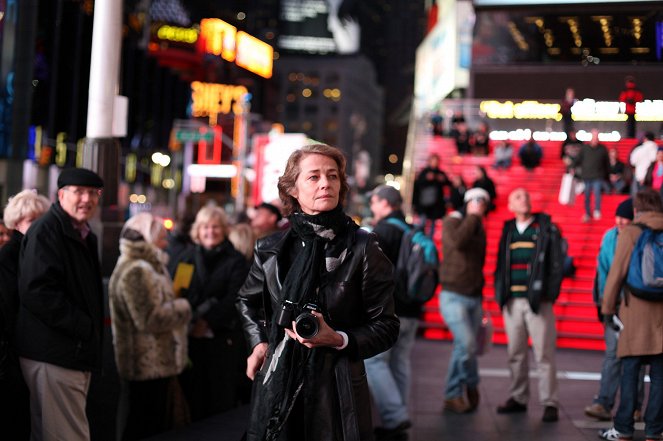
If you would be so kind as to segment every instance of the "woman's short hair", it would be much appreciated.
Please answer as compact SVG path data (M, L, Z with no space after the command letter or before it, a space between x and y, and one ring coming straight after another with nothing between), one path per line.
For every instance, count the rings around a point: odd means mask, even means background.
M645 187L636 193L633 203L634 210L638 213L654 211L652 212L663 212L663 204L660 193L649 187Z
M190 231L190 236L193 242L197 244L200 244L199 234L199 230L202 225L211 221L217 221L221 227L224 239L228 237L228 223L226 213L221 207L213 205L206 205L200 209L196 215L195 220Z
M236 250L240 252L247 260L251 260L253 256L253 250L256 238L255 234L251 226L246 223L239 223L232 226L228 235L228 239L232 244Z
M133 216L126 221L119 237L133 241L143 241L154 244L165 227L163 224L163 219L154 216L150 213L146 212L142 212Z
M9 229L14 229L22 219L30 217L37 218L44 214L49 209L51 202L44 196L39 194L33 190L24 190L10 198L8 203L5 208L3 218L6 225Z
M284 173L278 180L278 184L279 196L283 204L282 211L285 217L301 209L298 201L290 193L294 190L297 178L301 171L299 165L302 159L312 154L319 154L330 158L334 160L338 167L341 186L339 196L339 204L343 204L346 196L349 190L346 173L346 160L342 152L337 148L324 144L315 144L305 146L293 152L288 159Z

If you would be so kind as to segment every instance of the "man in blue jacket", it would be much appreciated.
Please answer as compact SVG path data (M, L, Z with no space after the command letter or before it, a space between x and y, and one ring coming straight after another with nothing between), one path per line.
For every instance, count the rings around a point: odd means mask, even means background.
M92 371L101 368L103 313L103 292L96 237L92 232L87 221L95 215L104 182L97 174L88 169L72 169L63 170L58 179L58 201L53 204L48 212L32 224L22 242L19 266L20 273L19 284L20 303L16 335L21 367L26 383L30 390L32 439L90 440L89 427L85 411Z

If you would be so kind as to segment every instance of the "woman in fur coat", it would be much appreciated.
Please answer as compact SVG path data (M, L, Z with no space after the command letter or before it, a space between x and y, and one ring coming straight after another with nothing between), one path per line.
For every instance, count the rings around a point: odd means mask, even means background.
M167 233L161 220L148 213L139 213L125 223L120 236L120 256L110 279L109 296L115 356L119 376L123 380L123 397L128 404L128 414L122 440L141 439L172 428L176 422L172 410L173 394L177 387L177 375L184 369L187 358L187 325L191 317L191 309L187 300L175 298L172 280L166 268L167 256L163 251L167 243L166 239Z

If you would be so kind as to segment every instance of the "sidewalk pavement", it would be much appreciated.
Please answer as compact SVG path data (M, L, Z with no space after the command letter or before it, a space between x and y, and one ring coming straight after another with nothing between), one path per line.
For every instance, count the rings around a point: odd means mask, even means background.
M584 407L590 404L598 389L603 353L595 351L561 349L557 351L560 408L558 422L544 423L540 420L544 409L538 402L538 390L533 355L530 354L530 379L531 396L527 413L506 415L496 414L496 407L508 398L509 378L505 346L497 345L479 359L481 383L479 387L481 399L478 409L470 414L459 415L443 412L443 391L448 361L452 347L451 342L417 339L413 352L413 383L411 401L413 427L409 431L409 441L438 441L443 440L466 441L523 441L527 440L548 441L598 441L597 430L611 428L612 422L600 422L584 415ZM239 441L249 411L244 407L194 424L182 430L154 437L153 441L187 441L191 440L208 441ZM635 441L644 440L643 423L637 423Z

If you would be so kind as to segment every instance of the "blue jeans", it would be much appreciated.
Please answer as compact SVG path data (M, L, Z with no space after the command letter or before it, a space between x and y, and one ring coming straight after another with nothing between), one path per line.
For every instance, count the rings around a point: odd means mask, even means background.
M619 385L621 373L621 360L617 356L617 346L619 334L610 326L604 326L604 338L606 346L604 359L602 365L599 393L593 402L601 404L606 410L611 411L614 405L617 392ZM641 409L644 398L644 368L642 368L639 375L637 409Z
M602 189L605 181L600 179L588 179L584 180L585 186L584 190L585 202L585 211L588 216L592 215L590 200L590 196L593 191L594 195L594 199L595 211L601 212L601 199Z
M647 406L644 416L645 426L645 433L647 438L658 438L663 431L663 354L645 356L630 356L621 358L622 368L620 403L614 421L615 428L619 433L628 437L633 435L634 429L633 413L637 406L638 394L638 383L641 366L646 363L650 364L649 376L651 381Z
M373 357L365 360L368 384L384 428L392 429L409 419L407 405L409 396L411 380L411 351L414 344L419 319L414 318L400 317L400 329L398 339L392 348Z
M481 323L482 313L482 302L481 298L462 295L442 289L440 296L440 310L446 324L453 335L453 348L448 368L445 391L445 400L463 396L463 386L476 388L479 382L477 355L477 334Z

